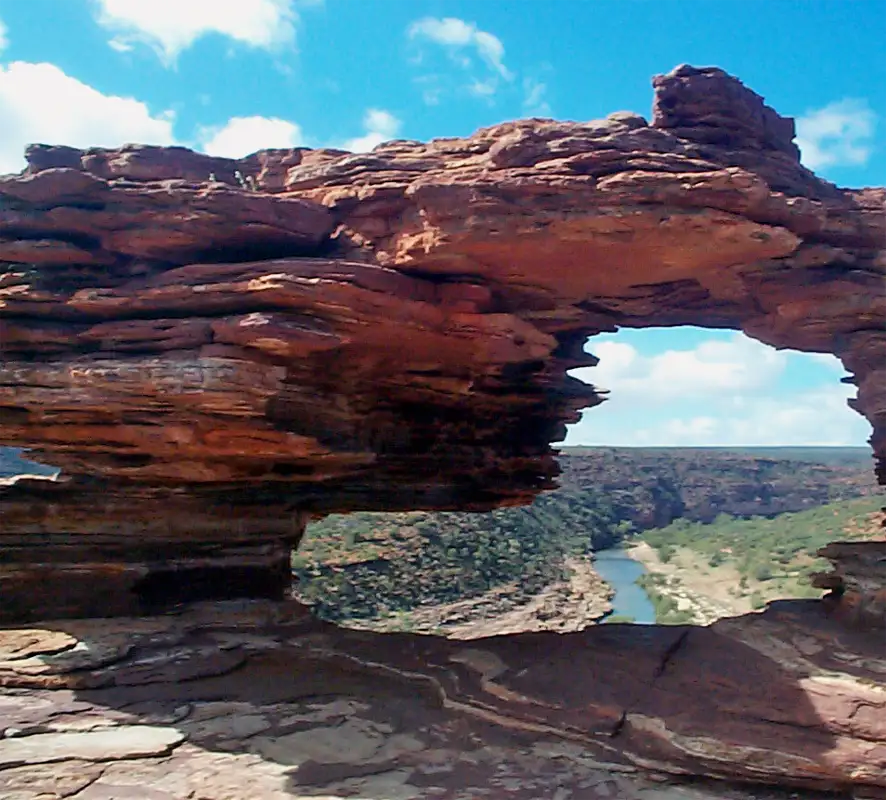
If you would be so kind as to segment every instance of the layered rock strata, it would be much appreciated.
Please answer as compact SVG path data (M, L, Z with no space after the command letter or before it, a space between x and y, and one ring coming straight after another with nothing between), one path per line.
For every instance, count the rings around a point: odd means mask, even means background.
M0 444L31 447L38 458L63 470L59 482L21 480L0 494L3 616L26 617L38 580L45 595L32 614L137 613L177 600L194 584L205 597L228 595L224 564L230 557L233 577L248 561L249 578L231 580L248 596L281 588L279 551L297 542L306 514L355 509L482 509L525 502L552 483L557 469L549 447L601 394L566 374L569 368L595 363L581 348L588 335L624 327L679 324L738 328L771 345L838 354L860 388L853 404L873 425L872 443L882 469L886 458L885 190L840 190L800 166L791 123L725 72L684 66L656 79L652 122L624 112L588 124L529 119L485 129L468 138L389 142L362 156L331 150L267 150L239 161L211 158L179 148L77 149L36 145L27 150L29 168L0 182ZM202 555L176 563L177 542L218 557L199 574ZM57 586L80 571L83 589L59 594ZM147 602L139 585L165 585Z
M665 526L681 517L695 522L710 523L721 513L736 517L774 516L801 511L830 502L879 493L879 488L869 465L831 465L794 461L752 452L738 453L713 449L607 448L565 448L558 453L560 487L568 491L595 489L603 493L621 517L640 530Z

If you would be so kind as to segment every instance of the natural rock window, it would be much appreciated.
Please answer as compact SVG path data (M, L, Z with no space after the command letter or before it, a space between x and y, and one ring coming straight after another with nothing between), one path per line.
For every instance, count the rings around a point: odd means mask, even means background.
M168 586L171 605L186 582L193 559L177 559L183 543L206 555L203 596L226 596L224 565L231 564L233 582L252 594L255 580L233 580L244 569L266 571L267 592L287 592L289 553L310 517L343 511L486 511L530 502L539 493L554 488L558 466L549 445L602 399L569 372L594 361L582 348L587 336L628 328L686 325L743 330L763 343L838 356L859 387L854 405L873 426L871 444L882 465L886 418L882 401L882 243L886 234L883 190L842 190L814 176L800 164L792 126L739 81L716 69L684 66L654 79L655 99L649 121L633 113L582 124L528 119L478 131L471 139L383 143L369 156L330 150L267 150L241 160L207 157L184 149L129 146L117 150L32 146L23 174L0 179L0 440L62 470L61 480L18 481L0 494L4 536L60 549L41 563L42 581L66 588L32 606L34 576L27 547L6 563L7 618L153 611L163 594L143 587Z
M815 553L835 539L867 540L879 536L882 521L867 439L871 427L846 404L855 389L839 381L846 374L834 357L777 350L734 331L650 328L596 336L584 348L601 359L597 366L576 369L571 374L608 393L608 400L570 427L559 455L560 487L537 498L532 506L475 514L435 512L336 515L311 525L294 559L297 595L321 615L345 625L436 632L462 639L528 630L578 630L597 622L704 623L762 608L767 601L790 597L821 597L812 577L829 566Z

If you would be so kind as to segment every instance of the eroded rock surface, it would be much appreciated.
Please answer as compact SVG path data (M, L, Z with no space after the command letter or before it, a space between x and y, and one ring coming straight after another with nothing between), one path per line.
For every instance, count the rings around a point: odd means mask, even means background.
M845 622L883 632L880 637L886 649L886 537L882 540L864 543L856 542L834 542L821 549L817 554L832 561L833 571L815 576L814 585L831 591L825 600Z
M317 622L300 607L255 601L197 606L181 614L138 619L47 623L30 630L0 630L0 720L0 794L5 798L244 798L478 798L666 800L784 800L785 794L749 785L705 784L704 777L798 787L790 797L817 800L834 791L886 797L886 659L876 641L838 628L814 602L784 602L759 615L720 622L709 628L604 626L573 634L524 634L460 642L424 636L347 631Z

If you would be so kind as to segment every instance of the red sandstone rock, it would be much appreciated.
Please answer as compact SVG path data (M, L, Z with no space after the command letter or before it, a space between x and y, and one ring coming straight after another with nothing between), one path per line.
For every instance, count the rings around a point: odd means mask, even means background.
M0 704L0 793L4 796L57 796L84 774L91 776L95 797L128 797L118 788L149 786L161 797L349 797L475 797L494 792L521 800L563 797L644 800L777 800L767 785L791 786L796 800L821 800L825 790L881 798L886 790L886 710L880 641L845 631L809 600L777 603L766 611L703 628L608 625L570 634L519 634L459 642L428 636L347 631L312 620L301 607L254 602L195 606L181 613L152 618L44 623L29 630L0 631ZM683 775L745 783L674 785ZM660 777L655 785L646 776L649 769Z
M184 537L202 514L212 530L202 542L224 548L239 536L245 509L263 508L265 530L247 534L250 545L277 544L295 512L402 508L477 509L525 502L552 482L557 468L548 448L599 394L567 375L586 336L621 326L689 324L740 328L775 346L836 353L853 372L878 457L886 455L886 411L882 365L886 311L886 190L840 191L800 166L792 140L793 126L722 70L683 67L657 79L653 123L624 112L590 124L532 120L496 125L463 139L387 143L362 156L329 150L263 151L240 161L211 158L179 148L128 147L116 150L31 147L27 171L0 181L0 442L28 447L64 472L58 485L19 483L0 494L0 545L68 537L81 558L103 564L104 582L119 562L81 539L130 508L128 524L115 530L124 544L160 535L165 544Z
M669 74L656 77L652 82L656 90L652 126L679 132L682 138L701 142L747 149L754 147L762 151L782 152L795 162L799 162L800 152L793 140L795 135L794 119L780 117L774 110L764 105L763 100L722 70L715 68L697 69L685 64L677 67Z
M838 617L856 626L870 627L877 631L886 630L886 580L886 538L880 541L864 542L838 542L830 543L819 551L818 555L831 561L834 567L833 572L817 574L812 583L821 588L830 590L830 596L825 597L825 603L833 607Z
M852 373L882 471L886 469L885 190L844 191L815 177L798 163L792 125L722 70L683 67L657 79L652 124L624 112L587 124L532 120L498 125L464 139L388 143L363 156L328 150L262 151L240 161L212 158L177 148L126 147L115 151L32 146L27 172L0 181L0 442L27 446L63 469L62 481L21 480L0 490L0 616L7 620L162 611L201 597L283 597L289 578L288 554L310 514L359 508L484 508L526 501L555 476L549 445L598 395L565 372L592 359L580 352L586 335L624 325L687 324L736 327L776 346L836 353ZM142 797L241 796L286 797L300 790L383 796L476 795L492 787L516 797L554 797L563 786L585 796L656 797L626 762L658 771L883 795L886 767L881 639L841 623L879 624L882 607L882 547L833 545L835 608L798 602L704 629L602 628L567 636L525 635L458 644L433 638L346 632L253 604L234 614L216 608L146 619L42 624L39 631L0 630L0 716L0 794L16 796ZM714 797L767 797L766 791L716 788Z

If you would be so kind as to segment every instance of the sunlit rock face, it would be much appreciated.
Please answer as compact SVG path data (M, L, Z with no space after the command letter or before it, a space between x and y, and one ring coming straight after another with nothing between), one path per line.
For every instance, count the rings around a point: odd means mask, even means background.
M202 596L281 596L288 582L286 555L310 514L355 509L483 509L526 502L553 482L557 469L548 445L601 396L565 373L594 361L581 350L587 335L623 326L692 325L739 328L770 345L838 354L860 388L854 406L869 419L881 467L886 453L886 293L886 190L840 190L800 166L791 120L780 117L740 82L719 70L682 67L656 79L652 122L627 112L589 123L524 120L481 130L469 138L383 144L367 155L308 149L263 151L240 161L212 158L180 148L128 147L114 151L33 145L25 172L0 181L0 443L33 448L37 458L64 470L59 482L20 480L0 495L5 617L139 612ZM59 586L63 574L67 589L34 595L34 585Z

